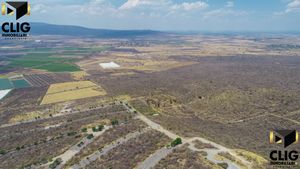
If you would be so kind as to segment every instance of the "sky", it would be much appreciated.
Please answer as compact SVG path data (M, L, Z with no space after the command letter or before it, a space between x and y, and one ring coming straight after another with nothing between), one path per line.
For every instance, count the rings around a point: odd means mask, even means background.
M282 32L293 31L300 31L300 0L31 0L31 16L21 19L33 22L41 22L64 25L75 25L92 28L119 29L146 29L176 31L209 31L213 32L224 31L260 31L269 32L278 31ZM0 21L4 21L6 16L1 16Z

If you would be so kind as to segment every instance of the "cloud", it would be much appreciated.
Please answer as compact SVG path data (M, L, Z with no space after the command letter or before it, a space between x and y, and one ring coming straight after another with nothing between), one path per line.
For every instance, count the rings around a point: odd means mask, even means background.
M285 1L288 2L286 6L286 9L282 11L279 11L272 13L276 16L282 16L293 12L300 11L300 0L289 0Z
M226 7L230 8L233 7L234 7L234 2L233 1L229 1L226 3Z
M253 1L255 5L259 6L264 5L260 8L252 11L248 8L241 8L236 5L236 0L226 0L221 2L210 0L75 0L30 0L32 10L32 14L27 20L34 22L44 22L56 24L77 25L95 28L118 29L147 29L170 30L234 30L287 30L285 29L300 30L299 25L294 22L298 20L300 15L295 15L295 12L300 11L299 0L277 0L283 3L281 11L282 15L286 15L286 17L274 17L272 14L277 8L264 4L260 4ZM268 9L266 12L260 9Z
M151 4L151 1L145 0L128 0L128 1L124 3L120 8L119 6L119 9L123 9L127 10L125 9L130 9L135 8L142 5L146 5L149 4L147 5Z
M174 10L181 9L182 9L186 11L195 10L199 10L207 8L209 6L206 2L198 1L197 2L193 2L189 3L188 2L184 2L180 4L175 4L170 8Z
M48 7L46 5L42 4L37 4L32 7L32 12L37 13L46 13L48 11Z
M155 7L166 10L184 10L186 11L203 9L207 8L209 5L205 2L201 1L191 2L185 2L178 4L175 3L170 0L127 0L124 4L119 7L120 10L128 10L137 8L143 6L147 6L148 9L152 8L150 7Z
M90 1L80 5L74 5L72 6L76 9L77 8L78 10L75 10L75 13L79 13L91 15L97 16L102 15L114 15L117 13L117 9L114 8L116 7L110 6L112 5L106 2L108 1L104 0L90 0Z
M204 14L204 19L213 18L219 18L229 16L244 16L248 14L248 12L244 11L236 11L231 9L219 8L221 9L212 10L205 13Z
M300 0L294 0L292 1L287 4L286 11L285 12L287 13L300 10Z
M122 17L122 16L131 18L133 17L137 17L138 15L146 17L148 16L152 17L157 16L162 16L168 17L172 15L182 15L183 11L188 12L184 14L186 14L190 11L202 10L209 6L207 3L200 0L193 2L188 2L184 1L181 3L177 3L173 0L127 0L122 4L118 6L110 0L79 0L75 2L68 0L63 1L63 3L57 3L63 0L32 0L32 6L35 14L42 13L48 13L51 11L59 11L61 10L71 15L67 15L69 16L75 15L90 16L90 18L94 16L109 16ZM56 9L47 9L51 7Z
M170 3L170 1L166 0L129 0L124 3L124 4L119 7L120 10L127 10L137 8L143 6L162 6Z

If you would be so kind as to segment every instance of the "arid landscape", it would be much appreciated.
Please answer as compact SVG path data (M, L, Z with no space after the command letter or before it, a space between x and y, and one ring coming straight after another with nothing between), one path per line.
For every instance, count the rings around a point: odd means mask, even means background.
M149 36L136 36L132 38L97 38L65 36L33 36L25 43L10 41L8 44L0 41L0 168L7 169L21 168L28 169L43 168L59 169L100 168L127 169L131 168L144 169L156 168L161 169L191 168L204 169L258 169L273 168L269 164L269 151L280 146L269 144L269 131L275 129L300 129L300 35L260 34L188 34L184 35L174 34L165 34ZM300 148L299 143L290 147L291 149Z

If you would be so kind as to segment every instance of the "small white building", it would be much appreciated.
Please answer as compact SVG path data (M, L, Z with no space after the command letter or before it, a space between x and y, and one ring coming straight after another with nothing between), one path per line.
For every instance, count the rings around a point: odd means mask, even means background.
M121 66L119 65L114 62L110 62L108 63L100 63L99 65L104 69L113 69L118 68Z

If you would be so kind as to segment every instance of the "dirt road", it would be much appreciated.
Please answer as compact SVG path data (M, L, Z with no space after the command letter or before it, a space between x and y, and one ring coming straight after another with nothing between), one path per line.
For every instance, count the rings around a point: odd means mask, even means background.
M139 131L135 131L137 132L127 134L125 137L122 137L118 139L110 144L109 144L104 147L99 151L98 150L92 154L86 157L79 162L79 164L74 165L69 168L72 169L77 169L84 168L92 162L96 160L102 156L105 155L114 148L121 145L125 143L129 140L133 138L135 138L140 135L150 130L150 128L149 127Z
M201 137L185 138L181 137L178 135L170 131L165 129L160 125L154 122L136 110L131 106L129 106L127 102L122 101L122 103L127 110L131 112L137 112L137 118L143 121L144 122L153 129L158 131L166 135L171 139L175 139L179 137L182 139L182 144L188 143L190 145L189 148L193 151L203 151L207 152L208 156L207 159L216 164L221 163L227 163L228 165L228 169L238 169L241 167L239 167L234 163L228 160L220 160L216 159L216 155L220 152L225 152L230 154L242 162L245 166L249 166L250 169L251 167L251 163L239 156L232 150L214 142ZM149 157L141 164L140 168L145 169L149 169L152 167L150 166L155 166L160 160L166 156L166 152L163 148L160 152L159 149L155 154ZM216 148L214 149L199 149L195 148L193 141L196 141L194 140L198 140L204 143L210 144Z

